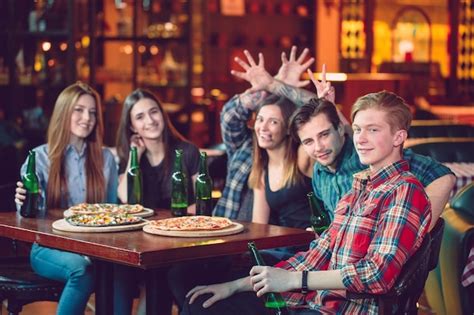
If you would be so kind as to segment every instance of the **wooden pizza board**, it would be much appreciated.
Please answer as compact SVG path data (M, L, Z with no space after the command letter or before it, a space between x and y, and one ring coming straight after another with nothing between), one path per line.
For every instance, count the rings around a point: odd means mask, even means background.
M149 217L154 215L154 210L149 208L144 208L143 211L136 213L129 213L132 215L144 218ZM65 210L63 214L65 218L73 215L73 213L72 211L68 209L69 210Z
M52 225L53 229L61 231L70 232L90 233L92 232L96 233L107 232L115 232L124 231L137 230L141 228L149 222L146 221L134 224L122 225L115 226L95 227L75 226L70 224L64 219L53 221Z
M226 228L217 230L209 231L169 231L159 230L151 227L151 225L147 225L143 226L143 231L147 233L164 236L183 237L209 237L230 235L239 233L244 230L244 226L241 224L233 221L233 224Z

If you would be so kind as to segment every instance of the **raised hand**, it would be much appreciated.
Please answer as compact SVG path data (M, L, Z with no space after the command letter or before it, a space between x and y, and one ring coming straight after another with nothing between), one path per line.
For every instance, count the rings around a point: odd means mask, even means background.
M310 69L306 70L311 80L315 87L317 92L317 96L320 98L324 98L329 101L333 103L335 103L335 91L330 82L326 80L326 66L327 65L323 64L322 69L322 76L321 81L318 81L315 77L313 73Z
M301 54L297 59L296 56L297 46L292 46L290 53L290 57L288 61L285 51L281 55L282 64L275 78L289 85L296 87L302 87L308 85L310 81L308 80L300 80L301 76L306 69L314 62L314 58L311 58L304 62L309 52L309 48L305 48Z
M202 306L205 308L208 308L216 302L222 300L231 296L234 292L230 283L222 283L220 284L216 284L204 286L197 286L191 290L186 294L186 298L190 298L189 303L192 304L200 295L205 294L212 294L212 296L204 302Z
M233 70L232 69L231 74L246 81L250 83L252 87L247 91L252 92L262 90L266 90L269 85L273 83L274 79L266 70L264 66L264 58L262 53L258 53L258 65L255 61L251 55L247 50L244 50L244 53L247 59L247 63L238 57L234 59L246 72L241 72Z
M283 269L265 266L254 266L250 271L250 278L253 289L259 297L266 293L273 292L283 292L290 291L296 289L297 285L295 285L295 277L297 277L297 274Z

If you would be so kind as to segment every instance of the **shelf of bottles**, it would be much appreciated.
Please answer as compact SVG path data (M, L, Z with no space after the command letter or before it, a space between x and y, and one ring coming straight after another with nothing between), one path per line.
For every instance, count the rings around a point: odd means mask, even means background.
M459 94L472 98L474 95L474 24L474 1L470 0L461 0L459 11L459 25L458 52L457 75L459 81L458 90Z
M357 71L357 69L350 69L358 66L350 67L351 60L361 60L365 58L366 42L366 34L364 29L365 13L365 4L364 0L343 0L341 3L341 40L340 44L342 64L346 63L349 64L348 68L342 70L352 72L351 70Z
M178 88L187 86L188 50L188 1L105 1L96 15L96 37L99 53L97 57L98 65L95 79L98 84L105 84L109 82L128 84L130 88L139 86L153 88L162 88L167 87Z
M69 71L68 65L72 63L72 57L76 46L73 31L74 24L68 22L71 17L70 12L74 3L69 0L34 0L29 1L19 1L9 4L12 8L2 8L1 28L9 33L8 37L1 35L2 47L0 55L0 85L7 85L11 76L8 71L13 71L13 77L16 85L41 87L50 86L62 86L67 82L73 81L74 72ZM4 18L5 10L13 13ZM82 45L79 39L78 46Z
M262 52L265 57L265 65L270 72L276 72L280 63L280 51L289 51L292 45L296 45L300 48L305 47L313 49L314 9L314 1L310 0L301 1L279 0L272 1L266 0L229 1L207 0L206 8L208 16L205 27L205 38L207 42L205 55L207 59L205 63L206 73L208 83L233 84L238 80L230 75L230 70L235 69L241 70L233 61L235 57L243 57L243 50L248 49L256 59L257 52Z

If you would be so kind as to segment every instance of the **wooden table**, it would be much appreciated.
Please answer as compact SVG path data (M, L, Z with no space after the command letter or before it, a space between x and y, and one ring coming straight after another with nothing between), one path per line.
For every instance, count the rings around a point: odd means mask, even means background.
M247 251L247 241L254 240L260 249L307 244L314 238L314 234L303 230L269 225L241 222L245 227L244 231L238 234L213 238L183 238L156 236L139 231L118 232L110 233L74 233L57 231L52 229L52 223L63 216L63 210L50 210L47 216L36 219L23 218L15 212L0 213L0 236L32 243L35 242L43 246L77 253L95 258L97 270L96 314L113 314L112 264L117 263L143 269L149 273L146 278L147 298L147 314L155 314L159 306L155 305L153 296L157 294L154 270L158 267L188 260L227 255L238 254ZM158 211L158 215L149 219L157 219L169 217L169 211Z

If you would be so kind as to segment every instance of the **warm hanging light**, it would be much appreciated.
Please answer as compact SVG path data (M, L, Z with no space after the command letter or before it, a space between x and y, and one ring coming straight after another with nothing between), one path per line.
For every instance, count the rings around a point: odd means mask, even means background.
M50 50L51 48L51 42L46 42L48 41L42 43L42 50L46 52Z

